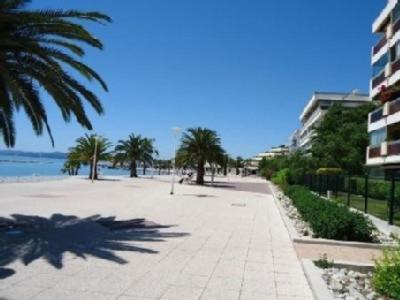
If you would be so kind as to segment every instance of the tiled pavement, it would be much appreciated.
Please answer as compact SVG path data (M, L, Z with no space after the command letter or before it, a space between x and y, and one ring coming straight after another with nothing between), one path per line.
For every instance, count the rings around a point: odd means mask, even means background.
M99 214L103 217L115 216L119 219L145 218L163 225L177 225L172 227L147 230L130 229L108 233L96 223L78 221L73 224L57 217L50 219L46 233L20 241L14 238L11 251L1 234L0 265L16 273L10 276L3 275L4 279L0 279L0 299L58 299L116 299L120 300L157 299L189 300L194 299L217 300L248 299L304 300L313 298L292 244L271 195L226 188L216 188L178 185L176 196L168 196L169 183L155 180L124 180L116 182L100 182L93 185L81 179L72 179L68 181L17 185L8 184L0 185L0 213L4 216L14 213L43 216L47 218L56 213L65 216L71 215L83 217ZM257 179L236 179L246 183L262 183ZM234 184L235 178L230 180L230 185ZM30 195L42 195L42 197L30 197Z

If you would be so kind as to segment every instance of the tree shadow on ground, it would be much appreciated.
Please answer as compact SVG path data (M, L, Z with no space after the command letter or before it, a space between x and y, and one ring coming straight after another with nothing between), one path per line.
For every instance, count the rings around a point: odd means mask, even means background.
M16 261L21 261L25 266L38 259L42 258L57 269L61 269L63 265L63 259L64 253L71 253L82 259L94 257L111 261L120 264L129 263L114 252L117 251L132 251L141 253L156 254L157 251L135 244L135 242L162 242L169 238L184 237L188 233L170 232L164 232L160 230L172 227L172 225L164 226L142 219L136 219L121 221L117 221L115 217L102 217L97 215L86 218L81 218L59 214L54 214L48 218L39 216L21 215L16 214L9 218L0 218L0 279L13 275L16 271L4 267Z

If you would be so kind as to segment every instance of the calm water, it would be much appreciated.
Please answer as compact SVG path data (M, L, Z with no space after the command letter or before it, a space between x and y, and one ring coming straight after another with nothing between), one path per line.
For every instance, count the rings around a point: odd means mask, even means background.
M40 176L57 176L62 175L61 170L65 160L60 159L42 158L37 158L18 156L12 156L0 155L0 177L5 177ZM119 169L113 169L101 168L100 170L101 174L106 175L127 175L130 173L128 171ZM82 166L79 172L79 175L89 175L89 168Z

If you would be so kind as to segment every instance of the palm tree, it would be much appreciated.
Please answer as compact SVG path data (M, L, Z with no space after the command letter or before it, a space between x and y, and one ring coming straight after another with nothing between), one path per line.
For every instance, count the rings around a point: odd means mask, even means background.
M143 168L143 175L146 175L146 170L147 166L152 164L154 160L154 155L158 155L158 151L155 149L154 145L155 139L143 138L142 140L141 149L142 147L141 154L141 160Z
M90 178L98 179L98 175L97 168L98 162L102 160L109 160L111 156L109 152L109 148L111 147L111 143L106 138L92 134L87 134L83 137L81 137L76 140L77 145L70 149L70 153L76 153L76 159L80 161L84 165L89 165L90 168L89 177ZM96 158L94 161L94 154L96 150Z
M128 162L130 170L130 178L138 177L137 170L137 162L142 162L144 165L151 162L153 160L153 156L157 153L153 145L154 141L153 139L144 138L140 135L131 134L127 140L120 140L115 148L115 161L122 162Z
M66 172L69 175L75 176L78 175L79 170L81 166L80 155L80 153L74 148L76 147L71 147L67 157L67 159L63 166L62 171L65 175Z
M179 163L185 162L190 165L195 164L197 168L197 174L196 183L202 185L204 184L205 167L206 162L211 163L219 163L225 152L224 151L221 145L221 140L215 131L205 128L197 127L199 128L190 128L183 134L177 158L181 162Z
M84 102L88 102L98 114L103 113L103 107L97 96L69 74L65 69L71 69L79 73L88 80L95 80L107 91L106 83L102 79L95 71L77 59L84 56L83 44L100 49L104 48L101 41L95 37L81 25L82 21L89 21L101 23L111 22L109 16L96 12L82 12L74 10L29 10L25 9L30 0L2 0L0 6L0 133L3 137L6 147L11 147L15 146L15 127L14 112L22 108L29 118L36 135L41 135L46 129L54 146L54 142L51 132L46 111L40 91L42 89L52 98L60 110L63 118L68 123L73 116L84 127L90 130L92 126L85 111Z

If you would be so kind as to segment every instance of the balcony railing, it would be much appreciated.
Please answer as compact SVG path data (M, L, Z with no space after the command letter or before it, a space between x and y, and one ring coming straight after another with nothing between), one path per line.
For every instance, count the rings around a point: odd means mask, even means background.
M384 37L373 47L373 53L374 55L378 53L387 43L387 41L386 36L382 36Z
M370 123L374 123L378 121L383 118L383 111L382 107L380 108L379 108L371 113L370 122Z
M381 147L379 146L373 146L375 147L370 146L369 151L368 157L371 158L376 158L381 156Z
M395 33L400 30L400 19L399 19L396 21L395 22L393 26L393 33Z
M389 114L391 115L396 113L400 111L400 99L396 99L398 100L395 100L389 103Z
M396 61L392 63L392 72L393 74L399 70L400 70L400 59L397 59Z
M374 88L380 84L385 81L386 77L385 78L385 73L384 71L382 72L372 80L372 88Z
M388 142L388 152L387 150L388 156L396 155L400 155L400 140L396 140L398 141L394 141Z

